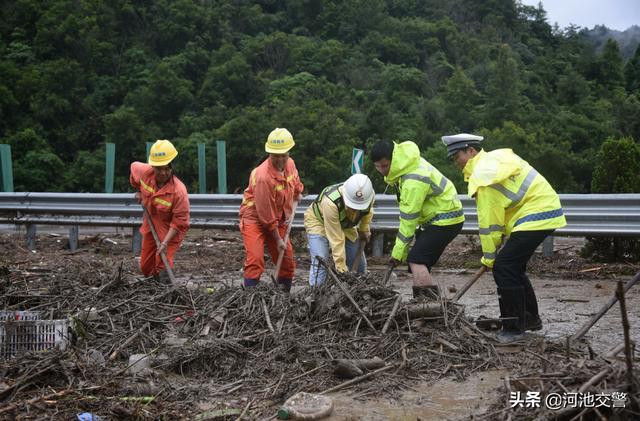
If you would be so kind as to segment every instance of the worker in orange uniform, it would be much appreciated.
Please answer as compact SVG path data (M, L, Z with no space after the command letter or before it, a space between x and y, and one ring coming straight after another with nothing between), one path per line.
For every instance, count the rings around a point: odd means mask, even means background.
M190 208L187 190L185 186L173 173L172 162L179 153L169 140L157 140L151 147L147 165L140 162L132 162L130 169L130 183L137 190L136 195L148 212L161 244L157 247L149 226L149 222L145 216L140 232L143 234L140 264L142 273L147 277L152 276L157 280L168 282L168 276L161 258L161 253L165 251L168 262L173 269L174 254L180 246L189 228L189 216Z
M284 239L287 227L286 223L293 211L293 200L300 200L303 189L294 161L289 157L289 152L295 144L293 137L286 128L276 128L269 135L264 149L270 156L251 172L248 186L245 190L240 210L240 230L242 234L246 255L244 266L244 287L257 286L264 271L264 250L265 242L273 262L276 262L281 251L286 251L277 277L277 282L286 292L290 291L295 269L292 243L288 240L286 245Z

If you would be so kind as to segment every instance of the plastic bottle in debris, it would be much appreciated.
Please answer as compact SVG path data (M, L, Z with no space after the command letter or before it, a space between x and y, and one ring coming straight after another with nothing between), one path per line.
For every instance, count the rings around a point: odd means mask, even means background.
M311 394L303 392L300 392L289 398L278 411L276 418L286 420L315 420L323 418L329 415L333 409L333 404L330 398L322 395Z
M281 420L286 420L290 419L290 413L289 408L288 408L284 406L280 408L277 413L277 418Z

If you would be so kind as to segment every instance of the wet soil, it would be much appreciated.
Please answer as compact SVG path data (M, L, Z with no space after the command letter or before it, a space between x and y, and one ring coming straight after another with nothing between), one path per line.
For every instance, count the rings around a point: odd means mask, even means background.
M579 257L584 240L576 238L556 238L554 257L543 257L540 249L529 264L529 274L538 298L544 329L534 334L541 338L562 343L567 336L573 334L613 296L618 279L627 282L640 268L637 263L604 264ZM497 396L496 390L509 370L493 370L477 373L466 379L444 376L435 383L415 378L409 388L393 398L378 394L374 383L363 389L331 394L336 409L330 419L339 420L370 419L374 420L457 419L484 413L490 402L499 399L507 400L507 396ZM26 250L22 233L0 233L0 268L16 266L44 268L66 260L86 264L88 270L97 270L123 263L124 272L137 277L137 258L131 254L131 236L121 231L97 231L81 236L80 249L70 253L64 233L50 234L41 227L36 252ZM241 286L244 254L241 236L235 231L191 231L177 255L175 271L180 283L198 287L218 289L221 284L228 286ZM479 267L480 249L477 239L472 236L460 236L445 252L432 275L450 297L468 281ZM460 302L465 305L465 315L473 320L479 316L498 317L499 312L494 282L490 274L485 274L466 294ZM595 353L603 353L623 341L620 311L616 304L585 336ZM304 249L305 241L302 233L294 233L293 238L298 266L293 295L307 287L309 257ZM640 304L640 289L631 289L627 295L631 339L640 338L640 314L636 310ZM401 267L395 271L392 286L408 300L411 295L410 275ZM230 401L232 406L244 407L248 399L236 396L203 399L198 405L204 410L211 399ZM385 258L369 258L369 271L385 271ZM273 265L267 262L267 272L262 276L265 281Z

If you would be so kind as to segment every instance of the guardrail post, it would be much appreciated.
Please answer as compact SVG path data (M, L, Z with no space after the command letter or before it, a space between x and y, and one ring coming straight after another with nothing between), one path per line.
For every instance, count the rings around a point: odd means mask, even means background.
M554 253L554 237L550 235L546 237L543 241L542 248L543 256L546 257L552 257Z
M106 155L105 178L105 193L113 193L114 183L115 156L115 143L106 143Z
M216 141L217 151L217 160L218 182L218 194L226 194L227 192L226 154L226 142L222 140Z
M206 194L206 171L205 148L205 143L198 143L198 166L199 180L198 184L199 188L199 194Z
M374 235L372 246L372 256L375 257L382 257L383 255L384 237L384 233L378 233Z
M13 177L12 165L11 154L11 148L9 144L0 144L0 167L2 171L2 187L4 192L14 192Z
M74 251L77 250L78 246L79 228L78 226L71 226L69 229L69 247L70 251Z
M141 251L142 240L142 236L140 232L140 227L133 227L132 230L132 249L134 256L136 256L140 255Z
M35 251L36 235L36 225L34 224L27 224L26 228L27 242L27 246L28 250Z

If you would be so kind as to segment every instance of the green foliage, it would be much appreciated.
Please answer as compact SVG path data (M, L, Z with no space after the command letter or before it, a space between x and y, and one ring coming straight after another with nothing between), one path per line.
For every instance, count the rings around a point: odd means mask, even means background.
M592 190L597 193L636 193L640 192L640 148L640 144L629 138L615 139L611 138L604 142L597 156L595 169L592 182ZM582 251L583 255L606 261L621 261L628 260L637 262L640 258L640 240L632 238L608 237L590 238Z
M640 93L640 45L636 50L634 55L626 64L624 69L625 75L626 86L627 90L631 93Z
M3 3L3 18L0 22L0 142L12 145L17 190L102 191L104 182L104 142L116 143L115 191L129 191L128 172L131 161L144 160L145 142L170 138L180 150L175 169L192 192L197 189L197 143L207 145L208 191L216 191L215 140L227 140L229 191L242 191L252 168L265 158L264 141L273 127L288 127L297 142L292 154L310 194L349 176L351 148L367 148L378 139L416 141L429 161L454 181L462 193L466 188L459 171L448 162L439 136L463 131L485 134L487 150L509 146L539 169L560 192L589 192L598 150L607 137L640 139L640 49L625 65L617 43L608 40L601 51L590 47L590 35L573 27L562 30L550 27L542 7L526 6L514 0L357 0L205 1L173 0L132 1L56 0L45 2L21 0ZM383 188L380 178L373 176L376 188ZM365 167L371 175L375 172L365 158Z
M601 148L596 158L596 165L592 182L592 191L595 193L636 193L640 192L640 154L640 144L629 138L616 139L610 138L602 144Z

